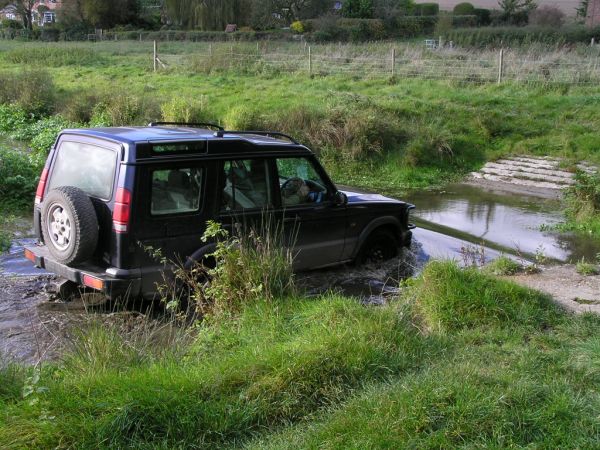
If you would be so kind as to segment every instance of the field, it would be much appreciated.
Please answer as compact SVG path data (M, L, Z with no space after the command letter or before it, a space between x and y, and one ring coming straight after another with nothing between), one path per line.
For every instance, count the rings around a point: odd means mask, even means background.
M103 327L91 320L89 325L72 334L72 344L61 360L28 368L0 357L0 443L8 448L595 448L600 439L600 361L599 318L595 315L572 316L557 308L548 297L473 269L459 269L453 262L430 262L418 278L406 282L399 297L384 307L362 306L356 299L330 294L305 299L300 291L269 299L253 298L240 308L189 327L175 327L168 315L135 327ZM270 128L288 132L315 149L337 182L396 192L432 187L457 179L491 159L510 154L561 155L569 166L582 159L598 162L600 88L596 84L506 81L500 84L460 78L434 80L360 72L329 74L285 71L266 65L228 65L226 49L213 48L213 59L198 59L199 48L187 42L162 45L168 66L152 73L151 44L131 42L41 45L0 41L0 131L6 140L0 144L0 204L4 215L30 209L36 174L57 131L66 126L143 124L153 120L211 120L232 128ZM325 47L319 52L389 55L389 44L370 44L358 47ZM536 56L586 62L589 49L551 50ZM595 191L581 181L585 195Z

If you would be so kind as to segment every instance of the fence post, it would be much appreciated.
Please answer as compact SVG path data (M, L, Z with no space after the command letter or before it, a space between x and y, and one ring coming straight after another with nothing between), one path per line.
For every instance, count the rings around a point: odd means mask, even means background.
M139 36L139 41L142 42L142 33L140 33Z
M498 76L497 83L500 84L501 84L503 76L504 61L503 60L503 49L500 49L499 60L498 72Z
M395 75L396 56L396 52L395 48L392 48L391 57L391 74L393 78Z
M153 71L156 72L157 68L157 42L155 39L153 42Z
M209 43L209 55L211 58L213 54L212 49L212 43Z
M595 38L593 37L592 36L590 46L593 47L594 47L595 43Z
M312 61L311 46L308 46L308 65L309 77L313 76L312 75Z

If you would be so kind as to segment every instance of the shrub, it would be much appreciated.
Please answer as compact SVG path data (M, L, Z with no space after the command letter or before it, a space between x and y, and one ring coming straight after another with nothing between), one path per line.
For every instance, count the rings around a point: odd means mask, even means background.
M462 2L464 3L459 3L454 6L453 11L453 15L474 15L475 13L475 9L474 5L468 2Z
M445 332L453 332L475 327L508 327L529 326L540 328L551 325L558 319L559 314L549 297L539 292L527 289L512 283L483 274L476 268L461 269L455 262L443 261L433 261L425 267L422 274L414 283L407 294L416 301L416 305L430 329Z
M0 103L11 103L16 105L28 113L39 115L47 114L53 110L55 97L54 98L55 90L51 76L45 69L33 69L29 68L24 70L18 75L14 75L7 73L0 74Z
M437 16L439 13L439 3L419 3L415 5L415 14L421 16Z
M597 265L590 263L586 262L584 258L581 259L581 260L577 262L576 267L576 271L580 274L586 276L597 275L599 274L599 270Z
M231 130L260 130L262 128L263 121L259 112L255 109L244 105L240 105L231 108L225 115L223 119L224 127Z
M291 31L297 34L301 34L304 33L305 29L303 23L300 21L294 21L290 26Z
M30 114L27 114L23 109L13 105L0 103L0 132L13 135L20 130L26 129L31 123L33 119Z
M216 241L215 250L209 257L215 261L211 269L199 264L191 270L179 269L175 275L193 289L189 292L191 303L203 317L219 317L239 314L248 304L260 301L271 301L294 294L294 277L292 269L292 250L284 247L283 230L272 227L274 222L265 216L259 228L251 227L239 230L235 236L222 228L220 224L210 221L202 238L203 242Z
M567 206L566 211L567 217L576 222L584 222L596 218L600 213L600 173L589 174L582 171L577 171L574 178L575 183L565 191L565 201Z
M0 204L2 207L18 209L30 206L36 190L39 173L39 166L31 163L28 155L21 151L0 147Z
M196 122L205 120L206 111L204 109L203 105L192 100L181 97L174 97L169 101L161 106L161 113L163 121L176 122Z
M523 269L522 265L516 261L504 255L502 255L491 262L484 267L484 271L493 275L502 276L513 275L519 272Z
M475 8L472 14L476 16L477 20L477 25L480 26L486 26L490 24L491 22L491 12L489 9L481 8Z
M529 22L531 25L538 26L558 28L562 27L564 21L565 15L561 10L556 7L547 5L544 5L533 10L529 14Z

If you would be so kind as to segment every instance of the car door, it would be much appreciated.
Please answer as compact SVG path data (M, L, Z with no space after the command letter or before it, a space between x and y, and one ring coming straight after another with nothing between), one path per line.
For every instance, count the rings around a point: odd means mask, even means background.
M139 197L138 213L143 216L135 230L135 237L145 253L147 258L152 256L156 259L156 254L175 262L184 262L187 257L202 245L201 239L208 219L213 218L212 211L214 192L210 187L214 185L213 162L189 161L185 162L152 164L140 167L140 176L137 181L137 192L142 193Z
M283 217L283 225L288 241L294 242L294 266L297 270L310 269L339 263L343 253L347 222L347 212L346 205L334 203L336 189L314 158L308 157L277 157L275 162L278 184L278 215Z
M239 158L220 161L220 166L217 171L219 176L218 189L220 194L217 209L218 220L231 235L243 231L248 232L252 230L262 234L271 231L275 231L276 227L269 230L265 228L273 208L273 172L269 160L265 158Z

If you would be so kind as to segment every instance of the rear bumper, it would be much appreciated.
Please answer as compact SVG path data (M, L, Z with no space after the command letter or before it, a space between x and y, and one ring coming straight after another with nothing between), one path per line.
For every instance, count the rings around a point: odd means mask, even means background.
M25 246L25 255L35 266L46 270L59 276L74 282L79 285L93 288L105 294L109 299L113 299L126 296L135 297L139 295L141 290L141 278L139 270L130 270L128 271L111 268L103 268L88 264L84 264L77 268L69 267L54 260L45 246L42 245L38 246ZM114 273L118 276L113 276L109 273Z

